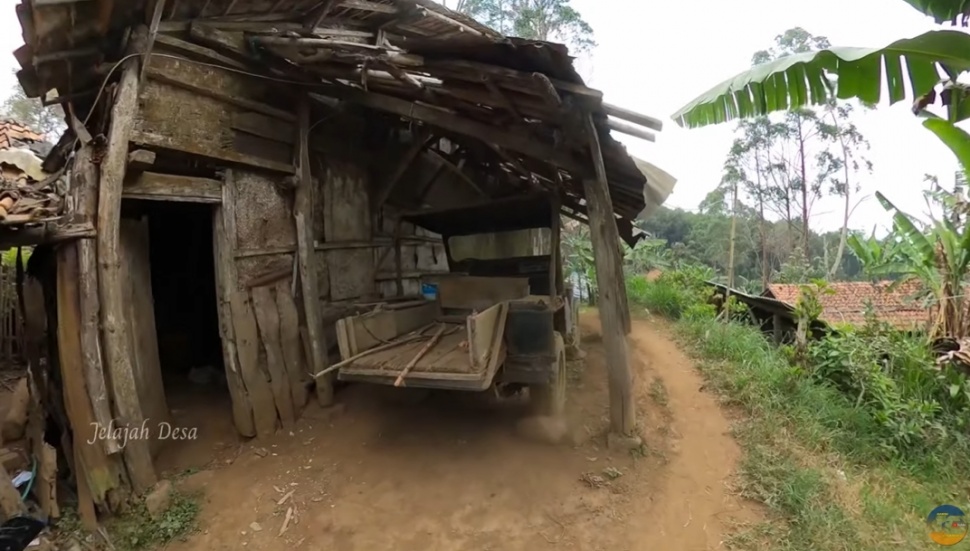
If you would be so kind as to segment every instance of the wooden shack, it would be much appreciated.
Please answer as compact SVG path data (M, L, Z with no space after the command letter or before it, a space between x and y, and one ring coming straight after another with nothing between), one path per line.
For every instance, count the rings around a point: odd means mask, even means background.
M25 93L64 106L70 129L45 162L47 171L69 175L67 224L96 227L96 235L51 248L50 261L35 268L47 302L51 372L63 390L72 462L82 498L106 510L155 484L155 441L101 439L90 445L94 423L131 428L166 418L176 379L201 362L223 366L229 395L226 411L243 437L264 437L292 426L312 395L325 407L334 399L330 377L315 378L338 354L334 323L360 309L417 295L421 276L448 270L440 237L401 222L402 212L486 202L523 194L548 193L567 217L591 224L601 291L600 301L611 372L611 415L615 432L632 434L634 423L625 340L629 327L618 239L634 242L632 222L644 208L644 175L610 130L653 140L660 121L604 103L602 93L583 85L564 46L507 37L428 0L111 0L46 2L25 0L16 8L27 43L16 52Z

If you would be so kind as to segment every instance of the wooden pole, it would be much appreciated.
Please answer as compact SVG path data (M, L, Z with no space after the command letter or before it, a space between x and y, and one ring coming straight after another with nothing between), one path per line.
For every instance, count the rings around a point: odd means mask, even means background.
M112 419L109 395L107 389L99 330L100 308L98 289L97 248L95 240L84 239L77 241L78 253L78 270L80 292L81 344L84 366L84 376L96 420L101 426L108 427ZM78 199L75 212L86 222L93 221L96 216L98 196L98 171L92 160L93 151L90 145L83 145L76 154L72 171L73 186L77 186ZM107 454L116 454L122 449L110 433L102 442Z
M583 179L585 196L588 207L589 222L599 294L599 306L608 371L610 404L610 428L612 434L623 437L635 436L635 407L632 394L632 375L629 362L624 321L624 312L627 308L626 304L621 304L625 282L620 260L619 236L613 211L606 172L599 140L592 117L588 115L585 120L596 177Z
M298 138L296 142L297 154L296 160L298 183L295 195L294 214L296 225L299 271L302 290L305 319L307 330L306 336L309 341L310 358L308 358L314 374L322 373L329 364L328 349L320 315L320 303L313 233L313 186L309 155L310 106L308 96L304 95L300 100L298 108ZM330 377L315 377L317 398L321 406L330 406L333 402L333 386Z
M120 246L120 221L122 188L127 165L129 143L138 109L139 63L137 57L126 61L111 114L111 121L105 157L102 161L97 220L98 236L99 283L104 350L120 425L136 429L145 421L138 396L132 360L133 353L124 314L126 308ZM125 464L135 491L139 493L147 490L155 484L157 479L149 449L149 439L130 440L123 449ZM147 30L142 26L133 32L131 38L131 53L141 52Z

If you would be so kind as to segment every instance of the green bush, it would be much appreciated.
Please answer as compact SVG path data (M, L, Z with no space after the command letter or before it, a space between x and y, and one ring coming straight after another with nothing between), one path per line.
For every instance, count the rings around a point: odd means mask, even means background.
M833 385L853 400L855 406L867 410L880 425L881 447L891 457L918 457L934 455L926 453L966 446L966 436L970 414L970 385L965 377L951 369L940 370L934 366L934 355L924 339L899 333L883 326L858 328L845 328L813 343L809 353L817 382Z
M887 458L927 466L937 463L940 456L952 457L956 450L970 449L970 381L956 370L935 368L932 352L923 337L904 334L874 320L859 328L845 327L809 344L807 371L794 367L789 349L773 347L758 328L746 323L715 323L710 287L704 284L710 276L701 269L668 271L652 283L641 277L631 278L628 284L629 300L655 314L684 322L682 326L695 340L701 355L730 364L730 377L718 377L735 400L748 407L785 409L795 404L805 404L804 416L819 434L826 433L825 444L860 459Z
M714 309L709 303L714 291L706 282L714 275L707 267L690 267L678 270L665 272L657 281L650 282L643 276L635 276L627 279L628 298L632 303L646 308L653 313L673 319L685 317L695 318L713 317Z

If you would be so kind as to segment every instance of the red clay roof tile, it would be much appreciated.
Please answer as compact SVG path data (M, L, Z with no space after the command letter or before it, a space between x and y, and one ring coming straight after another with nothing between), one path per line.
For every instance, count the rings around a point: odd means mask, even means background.
M918 281L909 281L890 290L891 281L873 282L844 282L828 283L832 293L819 293L819 299L824 309L819 319L833 325L841 324L858 325L864 324L867 303L871 303L873 309L879 319L899 329L910 329L922 327L929 321L930 309L913 297L920 291L921 286ZM800 295L800 284L770 284L767 291L774 298L794 307Z

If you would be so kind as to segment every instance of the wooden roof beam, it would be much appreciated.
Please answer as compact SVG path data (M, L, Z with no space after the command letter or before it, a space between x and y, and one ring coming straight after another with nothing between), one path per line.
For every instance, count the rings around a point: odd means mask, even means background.
M610 129L615 131L643 139L647 141L654 142L656 141L656 135L631 124L611 119L607 119L607 124Z
M312 19L308 20L306 26L307 30L312 30L320 26L325 17L326 17L337 2L337 0L324 0L317 13Z
M662 131L663 123L658 119L604 102L603 105L605 111L609 115L625 121L634 123L656 131Z
M456 33L467 33L476 36L482 36L482 33L476 29L452 18L422 6L417 9L422 15L433 18L446 23L456 28Z
M414 136L411 144L394 166L388 178L382 185L378 191L373 209L374 213L379 212L390 196L401 178L417 157L428 145L432 137L431 131L423 128L418 135Z
M341 0L337 6L337 7L342 8L353 9L363 11L368 11L377 13L392 14L398 13L399 9L395 6L364 0Z
M325 94L380 111L394 114L407 119L417 120L453 133L496 144L501 144L506 148L548 163L554 164L572 172L583 173L588 171L584 164L550 144L544 143L534 138L469 119L441 109L394 97L375 93L368 93L344 87L332 86ZM311 97L319 97L314 93Z

